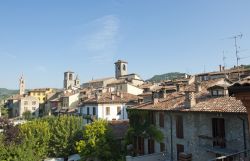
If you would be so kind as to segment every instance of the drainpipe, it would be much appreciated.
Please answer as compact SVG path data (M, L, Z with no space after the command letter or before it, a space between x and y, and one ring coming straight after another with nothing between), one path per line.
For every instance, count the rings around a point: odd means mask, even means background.
M242 120L243 134L244 146L244 150L248 149L247 148L246 141L246 135L245 124L245 120L241 117L238 116L239 119ZM246 156L246 153L245 154Z
M171 161L173 161L173 133L172 120L172 114L170 111L170 128L171 136L170 134L171 146Z

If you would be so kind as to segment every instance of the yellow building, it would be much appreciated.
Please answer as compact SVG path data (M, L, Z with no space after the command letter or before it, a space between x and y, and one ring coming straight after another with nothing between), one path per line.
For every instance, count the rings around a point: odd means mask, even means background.
M55 89L49 88L42 88L40 89L35 89L31 90L28 92L29 96L31 96L36 97L39 101L40 104L42 104L46 102L47 100L48 95L56 91L53 90Z

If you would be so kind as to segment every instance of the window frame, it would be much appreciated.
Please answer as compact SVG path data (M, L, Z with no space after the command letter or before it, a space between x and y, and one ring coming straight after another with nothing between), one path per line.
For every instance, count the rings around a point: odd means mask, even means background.
M106 107L105 111L107 116L111 115L110 114L110 107Z
M177 115L175 116L176 124L176 137L180 139L183 139L184 137L184 130L183 121L183 117L181 115Z

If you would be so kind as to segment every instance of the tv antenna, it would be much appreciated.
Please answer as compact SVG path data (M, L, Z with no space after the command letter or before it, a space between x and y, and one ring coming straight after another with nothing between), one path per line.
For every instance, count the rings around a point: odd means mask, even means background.
M226 64L225 61L227 57L225 56L224 51L223 49L223 64L224 68L226 68Z
M230 39L234 39L235 51L236 58L237 62L237 68L239 65L239 60L241 59L238 54L239 52L238 48L239 48L237 44L237 39L241 39L243 35L244 34L238 34L240 35L235 35L231 37L227 38Z

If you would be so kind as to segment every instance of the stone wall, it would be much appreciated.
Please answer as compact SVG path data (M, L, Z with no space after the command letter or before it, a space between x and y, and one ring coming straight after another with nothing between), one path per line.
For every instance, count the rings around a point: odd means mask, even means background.
M171 154L174 161L178 160L177 159L177 144L184 145L184 152L192 154L192 161L206 161L210 159L215 158L215 153L211 152L207 149L213 149L212 119L213 118L224 118L225 124L225 130L226 148L222 149L226 152L233 152L240 151L244 150L243 127L242 119L246 120L245 121L245 126L246 140L247 148L250 148L250 143L249 138L248 127L247 114L222 113L216 113L186 112L165 112L165 119L164 128L159 127L159 112L156 112L156 124L162 131L165 137L163 142L165 143L166 147L166 155L171 158ZM183 128L184 138L180 139L176 137L176 122L175 118L178 114L183 117ZM158 153L160 152L160 147L159 143L155 142L155 152ZM171 142L171 117L172 119L172 145ZM145 144L144 150L147 155L147 144ZM145 139L145 143L147 143L147 139Z
M164 153L154 153L156 154L145 155L136 157L126 156L126 161L168 161L168 160L165 155Z

